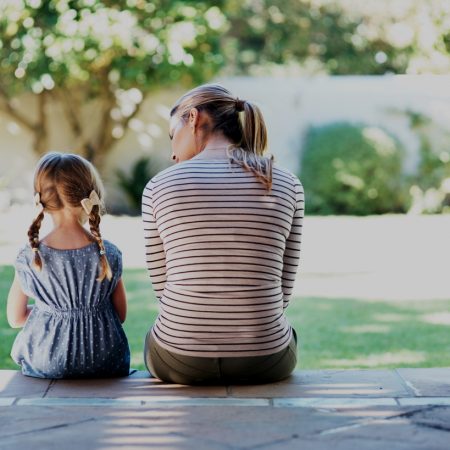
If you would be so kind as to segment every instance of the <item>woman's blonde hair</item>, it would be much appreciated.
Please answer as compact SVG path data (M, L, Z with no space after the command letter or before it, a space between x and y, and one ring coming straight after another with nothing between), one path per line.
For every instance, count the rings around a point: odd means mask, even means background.
M97 242L100 252L100 270L97 280L101 282L105 277L111 280L112 272L106 256L104 244L99 227L102 215L105 211L104 204L104 187L97 171L91 163L78 155L55 152L46 153L39 161L34 176L34 185L35 195L39 193L39 199L43 208L31 225L28 232L29 241L34 253L33 265L38 271L42 270L42 260L39 254L39 231L44 215L44 210L49 212L60 210L66 207L81 207L81 201L89 197L92 191L96 192L100 200L100 205L94 205L88 217L91 233Z
M200 111L205 111L210 120L203 125L203 132L207 135L220 132L233 143L228 149L228 154L231 162L235 162L247 170L253 172L260 181L270 190L272 185L273 154L269 157L263 157L267 147L267 132L264 120L260 109L252 102L240 99L232 95L230 91L218 84L205 84L190 90L177 101L171 111L170 116L176 115L186 122L191 109L195 108Z

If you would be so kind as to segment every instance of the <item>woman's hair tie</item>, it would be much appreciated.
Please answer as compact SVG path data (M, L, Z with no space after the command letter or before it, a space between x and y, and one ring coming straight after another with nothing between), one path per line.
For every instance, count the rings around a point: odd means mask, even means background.
M237 112L240 112L244 111L244 106L246 102L245 100L242 100L238 98L236 98L235 103L235 107Z
M100 250L99 253L101 255L105 255L106 253L106 251L104 250Z

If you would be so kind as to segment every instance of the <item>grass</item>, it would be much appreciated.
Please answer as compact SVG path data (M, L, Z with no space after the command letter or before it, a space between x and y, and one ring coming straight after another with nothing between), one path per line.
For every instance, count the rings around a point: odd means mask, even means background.
M450 349L449 342L450 320L450 300L434 301L404 301L400 302L378 301L364 301L356 299L293 298L288 309L288 318L297 331L299 338L299 368L309 369L338 368L450 367ZM124 270L124 280L128 294L129 310L125 327L132 353L132 368L144 369L142 353L145 335L156 317L158 309L147 274L144 270ZM6 320L6 298L13 276L13 267L0 265L0 368L18 368L8 355L18 330L10 329Z

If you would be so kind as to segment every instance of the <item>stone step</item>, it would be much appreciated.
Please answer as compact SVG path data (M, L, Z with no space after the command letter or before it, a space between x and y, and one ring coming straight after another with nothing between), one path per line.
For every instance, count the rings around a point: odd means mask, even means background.
M415 399L416 404L421 397L426 402L433 398L450 398L450 368L402 368L381 370L361 369L331 370L298 370L289 378L281 382L263 385L227 386L188 386L164 383L155 378L151 378L147 372L138 371L125 378L77 380L47 380L23 376L19 371L9 370L0 370L0 399L8 404L8 399L55 399L59 398L126 399L137 402L153 398L201 398L268 399L310 399L311 403L319 399L401 399Z

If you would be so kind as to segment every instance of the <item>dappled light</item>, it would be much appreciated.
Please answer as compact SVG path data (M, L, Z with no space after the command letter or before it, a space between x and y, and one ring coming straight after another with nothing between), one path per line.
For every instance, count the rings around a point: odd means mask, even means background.
M357 367L365 367L369 368L378 367L385 367L389 365L399 366L406 364L409 366L413 366L422 363L426 360L426 355L424 352L402 351L396 352L387 352L379 354L370 354L365 357L350 359L327 359L322 361L322 364L326 367L340 367L344 368Z
M405 320L408 320L408 316L404 314L390 313L378 313L373 315L373 319L377 321L386 322L391 322L395 323L397 322L401 322Z
M374 324L367 324L365 325L357 325L349 327L342 327L341 326L340 331L348 333L353 333L357 334L362 333L388 333L390 330L392 328L386 325Z
M439 325L443 325L450 326L450 312L446 311L441 311L443 312L439 312L428 314L422 316L422 320L427 323Z

